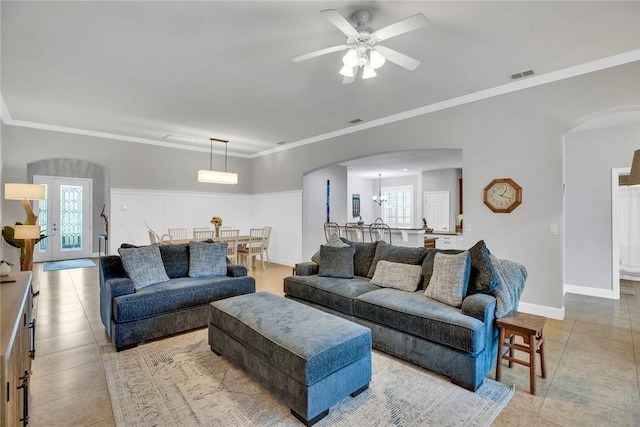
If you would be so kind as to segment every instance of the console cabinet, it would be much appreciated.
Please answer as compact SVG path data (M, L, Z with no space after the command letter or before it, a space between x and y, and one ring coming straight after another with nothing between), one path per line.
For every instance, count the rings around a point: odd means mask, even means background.
M32 313L33 301L31 272L16 272L6 276L1 276L0 291L0 312L1 346L0 362L1 408L0 427L24 426L28 425L28 394L29 380L31 373L31 361L35 355L35 320Z

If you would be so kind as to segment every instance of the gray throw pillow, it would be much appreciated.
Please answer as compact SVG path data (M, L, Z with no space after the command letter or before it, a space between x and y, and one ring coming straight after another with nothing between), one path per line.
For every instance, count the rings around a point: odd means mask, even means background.
M341 238L342 241L355 249L354 264L354 275L357 276L367 277L369 271L374 259L378 242L366 243L368 242L354 242Z
M350 245L348 245L342 241L338 235L334 233L330 237L328 241L323 245L325 246L338 247L346 247ZM320 250L319 250L311 257L311 261L316 262L314 263L320 264Z
M419 289L423 289L429 284L433 271L433 266L436 253L453 254L459 254L465 251L464 250L448 249L441 249L429 248L422 264L422 271L423 281L422 285Z
M378 261L383 260L414 265L422 265L426 252L426 248L417 248L396 246L385 243L387 242L380 241L377 245L374 259L367 275L368 278L373 278Z
M438 253L435 254L433 273L425 292L426 296L457 308L461 307L463 299L466 293L470 270L470 254L466 251L457 255Z
M354 259L355 249L347 244L345 247L337 247L322 245L320 249L319 276L339 278L352 279L354 275Z
M490 257L490 253L483 240L479 240L469 251L471 258L471 269L467 294L482 293L490 293L495 289L498 284L499 280L491 261Z
M188 244L161 244L159 247L163 263L168 276L172 278L184 277L188 276L189 266L189 248Z
M226 276L226 267L227 243L212 243L192 241L189 244L189 277L199 278L204 277Z
M381 287L393 288L405 291L412 292L416 291L421 280L421 266L400 263L396 263L383 260L379 260L377 267L373 277L371 283Z
M151 285L168 281L169 279L165 270L158 245L154 245L132 248L119 248L118 251L120 255L123 267L127 275L132 281L136 290Z

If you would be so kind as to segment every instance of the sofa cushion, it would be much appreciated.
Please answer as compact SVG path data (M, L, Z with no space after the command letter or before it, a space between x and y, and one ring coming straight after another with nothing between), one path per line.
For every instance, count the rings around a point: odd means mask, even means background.
M166 282L146 287L135 293L117 297L112 300L112 315L115 323L120 323L144 319L159 315L210 303L211 301L247 293L255 292L255 281L251 276L235 277L224 277L191 278L187 277L172 279Z
M464 252L464 250L450 249L442 249L428 248L424 260L422 264L422 271L423 281L422 286L418 289L424 289L429 284L431 277L433 273L433 265L436 253L453 254L458 254Z
M189 266L189 248L187 244L161 244L159 247L165 270L169 278L185 277L188 276Z
M205 277L226 276L226 267L227 243L209 243L205 242L191 241L189 244L189 277L196 278Z
M463 298L466 294L470 271L470 254L466 251L460 254L448 254L436 253L434 261L434 267L433 274L427 287L424 293L427 297L434 299L457 308L461 307Z
M125 271L134 284L135 289L138 290L150 285L165 282L169 280L164 267L158 245L153 245L134 248L120 248L118 249L122 262Z
M469 283L467 294L482 293L491 293L498 284L498 277L493 267L490 257L490 253L483 240L481 240L468 250L471 256L471 267Z
M284 279L284 291L287 295L328 307L346 314L353 315L354 313L353 307L354 299L364 293L379 289L379 287L370 283L369 279L356 276L352 279L327 278L316 275L310 276L289 276Z
M354 305L355 316L432 341L455 348L468 353L477 353L483 350L485 346L485 326L483 322L473 317L462 314L461 310L435 300L424 297L421 291L411 293L388 288L384 288L363 294L356 298Z
M373 262L375 255L377 244L378 242L369 243L367 242L354 242L342 238L341 240L345 243L355 248L354 265L354 275L358 276L367 277L369 271Z
M410 292L415 292L421 280L421 266L390 262L391 261L380 260L377 266L373 277L371 283L381 287L387 287L394 288Z
M421 248L401 247L388 244L386 242L380 241L377 245L374 259L367 275L368 278L373 278L378 261L383 260L414 265L422 265L426 252L426 248Z
M345 247L349 246L345 243L344 243L335 233L330 236L329 240L325 243L325 246L338 247ZM320 264L320 250L318 250L310 259L318 264Z
M336 247L321 245L320 251L319 270L319 275L323 277L329 277L351 279L354 277L354 258L355 250L352 246L340 247Z

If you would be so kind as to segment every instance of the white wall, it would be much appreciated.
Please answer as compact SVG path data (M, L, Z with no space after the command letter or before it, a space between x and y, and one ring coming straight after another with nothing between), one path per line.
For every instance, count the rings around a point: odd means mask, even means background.
M565 262L565 271L564 282L568 290L593 295L611 297L613 268L612 261L612 181L611 169L630 167L634 151L640 147L640 123L569 133L565 136L565 212L564 216L565 240L564 258Z
M301 223L301 192L289 192L253 195L242 195L215 193L175 192L135 189L111 189L111 211L109 252L114 255L122 243L144 245L150 243L145 220L154 231L160 235L167 233L168 228L186 227L191 237L193 227L212 226L209 222L212 216L221 216L224 224L240 230L240 234L249 234L250 228L272 226L272 231L269 249L269 256L272 262L291 266L301 260L301 228L296 225Z
M308 260L318 250L320 245L326 241L323 226L327 219L327 180L330 180L330 220L339 224L345 224L351 215L347 216L347 167L336 165L312 172L303 176L302 215L303 221L302 234L303 260Z
M377 195L378 181L367 178L355 177L348 174L347 191L347 217L350 222L356 222L360 219L351 217L351 202L353 194L359 194L361 203L361 212L362 220L366 223L372 223L379 214L379 206L373 202L372 197Z

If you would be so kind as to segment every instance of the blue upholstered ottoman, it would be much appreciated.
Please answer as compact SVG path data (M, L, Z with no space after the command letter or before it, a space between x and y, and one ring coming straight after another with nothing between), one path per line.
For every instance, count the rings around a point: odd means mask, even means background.
M349 395L354 396L367 389L371 376L371 333L370 329L291 300L264 292L259 292L212 302L210 308L208 339L212 351L227 358L261 384L273 392L291 408L291 413L307 425L311 425L327 415L330 408Z

